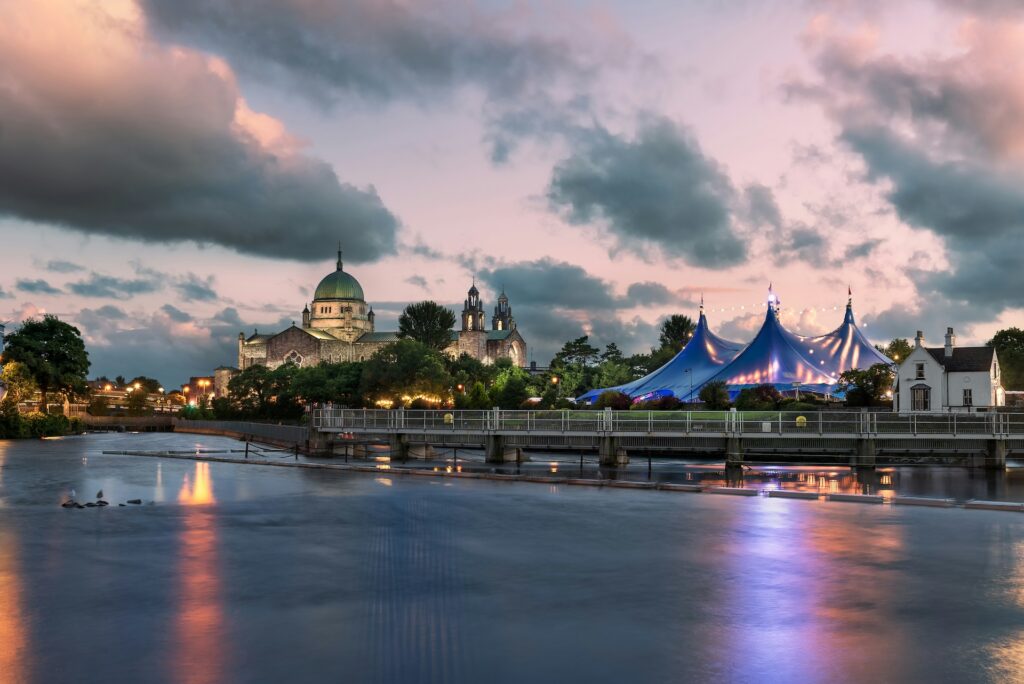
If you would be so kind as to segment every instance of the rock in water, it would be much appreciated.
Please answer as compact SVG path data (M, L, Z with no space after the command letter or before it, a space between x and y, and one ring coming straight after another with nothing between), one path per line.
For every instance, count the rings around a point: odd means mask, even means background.
M92 502L87 502L87 503L83 505L86 507L97 507L97 504Z
M96 497L98 500L103 498L103 491L101 490L100 489L97 493Z
M130 504L138 505L142 504L142 500L140 499L130 499L132 500L127 500L127 503Z
M73 500L69 500L64 502L60 505L64 508L73 508L77 506L76 501L75 503Z
M96 505L100 507L110 505L104 500L100 500L96 502Z

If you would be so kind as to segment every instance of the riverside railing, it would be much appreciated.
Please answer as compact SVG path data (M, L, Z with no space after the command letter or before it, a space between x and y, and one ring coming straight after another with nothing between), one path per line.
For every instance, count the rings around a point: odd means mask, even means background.
M1012 436L1024 438L1024 413L897 413L846 411L798 412L774 411L659 411L493 410L314 409L312 417L313 429L323 431L361 430L564 433L704 434L711 433L741 435L873 435Z

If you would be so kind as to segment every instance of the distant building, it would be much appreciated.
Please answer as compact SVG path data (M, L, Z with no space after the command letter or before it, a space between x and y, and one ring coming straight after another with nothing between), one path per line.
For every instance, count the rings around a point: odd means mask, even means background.
M238 373L238 369L233 367L225 366L221 366L214 370L213 383L213 394L215 398L223 398L227 397L229 393L228 384L231 378Z
M923 333L917 330L914 350L899 364L894 392L894 411L915 411L932 412L988 410L1005 404L1005 393L1001 385L1001 376L998 357L994 348L986 346L976 347L957 347L954 330L950 327L946 331L944 347L935 348L925 347Z
M243 370L254 365L264 365L274 369L288 361L300 366L314 366L322 362L364 361L385 345L398 341L398 333L376 331L374 310L365 300L362 287L354 277L343 270L342 256L339 249L335 271L323 278L315 290L313 301L303 309L301 327L294 324L288 329L271 335L255 333L247 338L243 333L239 333L237 367ZM451 342L444 352L455 357L464 353L485 363L492 363L501 358L509 358L517 366L525 366L527 361L527 345L517 328L508 297L502 291L491 319L492 329L487 329L485 312L475 283L467 293L461 317L461 330L451 331Z
M195 405L201 403L204 399L208 402L215 397L215 376L191 376L188 383L181 385L181 392L185 397L188 404Z

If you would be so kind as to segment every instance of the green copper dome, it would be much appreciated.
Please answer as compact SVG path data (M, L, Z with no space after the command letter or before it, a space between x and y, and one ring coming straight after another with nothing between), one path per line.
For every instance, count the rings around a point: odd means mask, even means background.
M353 276L339 269L325 277L317 286L314 297L315 300L332 299L343 299L364 300L364 294L360 284Z
M352 275L343 271L342 266L341 252L339 249L337 265L337 270L323 278L315 290L314 300L335 299L344 299L364 301L364 294L360 284Z

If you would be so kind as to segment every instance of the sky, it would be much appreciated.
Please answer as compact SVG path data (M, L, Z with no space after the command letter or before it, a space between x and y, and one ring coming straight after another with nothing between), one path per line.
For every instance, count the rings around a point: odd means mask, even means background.
M338 244L376 313L378 330L394 329L405 304L429 298L458 310L474 277L488 308L504 287L533 361L544 366L564 341L580 335L636 353L656 345L659 323L674 312L695 316L702 295L712 328L731 339L748 340L760 324L770 283L782 302L782 323L806 335L838 327L850 287L863 332L878 342L923 331L936 344L950 325L961 343L983 343L998 328L1024 325L1024 5L1016 0L609 0L605 2L497 0L0 0L0 314L10 331L27 318L51 312L81 329L92 358L92 375L152 375L170 387L235 361L238 332L276 331L298 320L318 281L333 269Z

